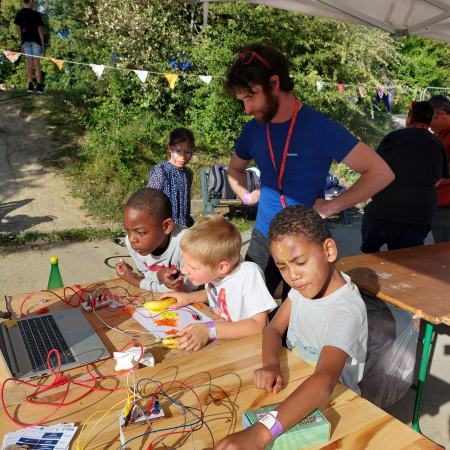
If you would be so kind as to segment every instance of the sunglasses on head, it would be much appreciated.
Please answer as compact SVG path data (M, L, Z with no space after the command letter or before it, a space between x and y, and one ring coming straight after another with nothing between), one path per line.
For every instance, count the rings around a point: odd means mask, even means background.
M271 70L272 70L272 66L262 57L255 52L251 51L246 51L248 52L240 53L238 54L233 61L233 65L235 65L240 62L244 64L250 64L254 57L255 57L261 61L265 66Z

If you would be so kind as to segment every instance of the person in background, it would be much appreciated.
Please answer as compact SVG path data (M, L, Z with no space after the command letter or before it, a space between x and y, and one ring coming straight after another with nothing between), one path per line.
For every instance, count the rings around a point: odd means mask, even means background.
M438 201L437 206L431 226L433 237L435 243L450 241L450 179L443 178L437 189ZM428 101L433 108L434 112L430 127L433 132L443 142L449 159L450 159L450 100L445 95L434 95Z
M390 250L423 245L430 228L438 199L436 187L442 180L450 177L448 158L443 143L427 129L433 117L433 109L428 102L412 102L405 128L391 132L383 139L378 147L377 152L389 166L395 175L395 180L383 190L373 196L371 202L365 206L361 230L362 234L362 242L361 251L365 253L378 252L385 243Z
M14 20L21 45L22 53L26 54L27 69L28 89L28 93L34 93L33 76L33 66L34 66L37 85L37 93L41 94L45 93L42 83L42 74L40 66L40 55L45 51L44 42L44 33L43 29L44 25L41 15L33 9L35 5L35 0L24 0L24 7L16 15Z
M193 133L189 130L185 128L177 128L171 132L168 147L170 158L164 162L156 164L150 173L147 188L153 188L163 191L169 198L172 204L173 220L176 224L190 227L195 223L190 214L191 206L191 189L193 178L193 171L186 166L190 161L192 157L195 145L195 141Z
M289 62L285 55L270 44L254 43L245 46L234 59L226 74L225 91L243 102L247 114L255 117L244 126L229 165L228 176L231 187L247 206L259 203L256 221L245 260L257 263L263 270L269 292L273 295L282 278L271 254L267 238L269 225L274 216L287 205L301 204L313 208L324 218L364 201L382 189L393 180L394 175L385 162L370 148L355 137L344 127L308 105L300 102L293 96L294 80L289 74ZM324 200L324 182L333 160L344 163L353 170L362 175L349 190L329 201ZM245 170L253 159L261 172L261 188L248 193L245 175ZM286 298L289 287L285 282L282 298Z

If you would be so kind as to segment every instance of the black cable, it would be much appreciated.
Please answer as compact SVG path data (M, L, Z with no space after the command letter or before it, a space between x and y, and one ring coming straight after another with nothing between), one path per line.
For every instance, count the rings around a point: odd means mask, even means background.
M115 266L111 266L108 262L110 259L119 258L127 258L131 257L130 255L126 255L124 256L115 256L109 257L104 260L104 264L113 269L115 269Z
M11 315L12 316L10 309L9 311L7 296L5 294L5 300L7 312L5 313L1 311L0 312L0 319L11 319Z

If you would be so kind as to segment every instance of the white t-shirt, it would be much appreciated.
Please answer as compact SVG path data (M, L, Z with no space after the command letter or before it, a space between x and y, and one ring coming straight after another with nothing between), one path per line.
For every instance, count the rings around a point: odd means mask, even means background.
M358 384L362 378L366 359L368 332L367 310L358 289L346 274L341 273L346 284L330 295L319 299L312 299L304 298L301 293L293 289L289 293L289 298L292 302L292 306L287 335L287 347L306 362L314 366L317 364L323 346L333 346L341 349L349 355L339 381L360 395Z
M257 264L250 262L244 262L240 261L238 265L229 275L222 279L216 279L206 285L207 294L208 294L209 305L214 311L218 315L229 322L234 322L249 318L259 313L266 311L271 311L278 306L267 289L263 273Z

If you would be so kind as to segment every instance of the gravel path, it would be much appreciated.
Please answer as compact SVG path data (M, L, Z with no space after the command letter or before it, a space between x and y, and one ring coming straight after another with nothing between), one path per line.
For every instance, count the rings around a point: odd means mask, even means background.
M82 199L74 199L71 195L69 185L63 175L54 167L45 162L44 158L52 154L59 144L57 140L52 136L49 129L44 121L20 110L21 102L16 100L1 101L18 94L0 91L0 232L18 233L36 231L45 232L90 226L98 226L99 222L87 216L86 212L80 209L82 203Z

